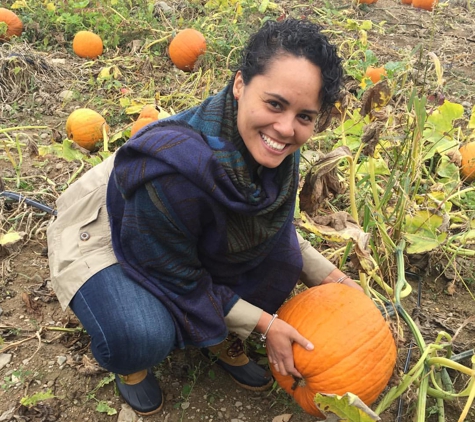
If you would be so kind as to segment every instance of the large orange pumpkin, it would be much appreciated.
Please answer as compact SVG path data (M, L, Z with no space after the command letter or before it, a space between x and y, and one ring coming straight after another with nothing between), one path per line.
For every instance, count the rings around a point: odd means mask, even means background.
M473 182L475 179L475 141L462 145L459 150L461 157L461 166L460 171L464 180L467 182Z
M0 41L6 41L10 40L12 36L18 36L18 37L22 34L23 28L23 24L20 18L12 11L5 8L0 8L0 22L4 22L7 26L6 34L0 35Z
M311 288L295 296L285 303L278 312L279 317L293 326L306 338L315 345L314 351L308 351L294 342L293 349L295 366L304 378L297 384L292 376L283 376L270 366L277 383L307 412L318 417L323 417L313 401L316 394L321 393L343 395L348 392L355 394L367 405L371 405L383 391L392 375L395 365L397 354L396 346L391 331L381 313L370 298L363 293L347 286L335 283L331 283Z
M431 11L437 5L438 1L439 0L413 0L412 2L412 6L418 8L427 10Z
M66 123L66 130L68 139L72 140L82 147L90 151L94 150L97 142L103 140L103 129L108 133L109 131L109 127L104 119L100 114L93 110L88 108L81 108L73 111L69 116Z
M80 57L90 59L95 59L103 53L103 44L102 40L100 36L92 32L88 31L78 31L74 37L72 46L75 54Z
M180 32L174 37L169 46L168 52L170 58L176 67L184 71L192 71L198 57L206 51L206 40L202 33L194 29L189 28Z

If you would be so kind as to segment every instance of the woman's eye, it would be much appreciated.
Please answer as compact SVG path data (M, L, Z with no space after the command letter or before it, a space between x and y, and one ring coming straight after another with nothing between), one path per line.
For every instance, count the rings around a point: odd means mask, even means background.
M269 101L268 102L268 103L272 108L279 109L281 108L279 103L276 101L271 100Z
M312 121L312 120L311 116L310 116L306 114L301 114L300 113L299 118L305 121L310 121L308 122Z

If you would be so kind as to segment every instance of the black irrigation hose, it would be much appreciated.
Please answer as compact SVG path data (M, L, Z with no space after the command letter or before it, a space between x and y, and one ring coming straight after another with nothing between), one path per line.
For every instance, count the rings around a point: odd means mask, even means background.
M0 196L3 196L7 198L15 200L19 202L23 202L27 204L28 205L35 207L43 211L53 215L55 216L57 215L57 211L50 207L46 205L29 198L17 193L8 191L2 191L4 192L0 192Z

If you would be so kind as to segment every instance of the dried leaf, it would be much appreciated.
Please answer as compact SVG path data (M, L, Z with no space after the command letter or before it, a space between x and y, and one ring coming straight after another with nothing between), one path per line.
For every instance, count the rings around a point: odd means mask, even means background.
M360 113L363 118L365 116L375 109L380 109L386 105L387 105L391 97L391 93L389 85L387 80L383 80L366 90L362 97L361 102L362 104Z
M352 156L349 148L345 146L341 146L327 154L323 154L314 165L310 168L305 177L301 191L299 195L300 209L308 214L313 215L323 201L327 198L342 193L343 187L338 178L336 173L336 169L340 160L345 157Z

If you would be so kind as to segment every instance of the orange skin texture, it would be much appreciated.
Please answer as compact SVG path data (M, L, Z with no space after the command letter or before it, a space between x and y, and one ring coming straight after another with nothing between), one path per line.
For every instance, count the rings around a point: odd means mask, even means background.
M413 0L412 2L412 6L418 8L430 11L432 11L435 6L437 5L438 1L439 0Z
M155 121L157 121L158 120L153 118L147 117L141 117L143 118L138 118L133 124L131 130L130 136L132 136L142 128L151 123Z
M0 41L6 41L10 40L12 36L18 36L18 37L22 34L23 30L23 24L19 17L15 13L8 9L4 8L0 8L0 22L6 23L7 29L6 33L2 36L0 36Z
M103 44L102 40L100 36L89 31L79 31L75 36L73 40L73 50L76 55L83 58L91 59L95 59L103 53Z
M206 50L206 40L202 33L194 29L189 28L180 32L174 37L169 46L168 53L170 58L176 67L184 71L193 71L196 62L199 56L203 54Z
M150 118L156 120L158 120L159 114L159 112L155 106L156 105L148 104L150 105L145 105L142 109L139 115L138 119L145 118Z
M404 4L410 5L412 4L412 0L401 0L401 3Z
M373 83L374 84L375 84L380 81L382 76L386 76L387 75L386 71L384 67L380 67L376 68L371 66L366 69L365 76L369 77Z
M103 117L98 113L93 110L86 108L81 108L72 112L68 118L66 124L66 130L68 138L87 150L92 151L94 150L97 142L103 140L103 128L105 128L106 132L109 132L109 127Z
M311 288L295 296L284 304L277 312L280 318L296 328L298 332L314 344L314 350L308 351L294 342L293 351L296 369L303 375L303 380L296 385L294 378L289 375L283 376L271 366L272 373L279 385L308 413L320 418L324 417L313 401L316 394L321 393L343 395L348 392L356 394L368 407L378 398L390 380L396 363L397 351L391 330L380 312L371 299L362 292L345 285L334 283L330 283Z
M463 178L466 182L473 182L475 179L475 141L466 144L460 147L459 151L462 158L460 171Z

